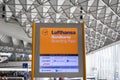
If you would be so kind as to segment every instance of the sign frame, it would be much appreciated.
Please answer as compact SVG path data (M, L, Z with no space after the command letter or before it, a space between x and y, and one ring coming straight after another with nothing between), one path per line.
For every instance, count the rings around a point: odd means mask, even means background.
M86 58L85 49L85 42L84 27L84 23L80 24L82 23L68 23L70 24L64 23L37 23L39 24L34 23L33 24L32 29L33 27L32 44L32 80L34 80L34 78L36 78L41 77L39 78L46 77L66 77L70 78L73 77L71 78L76 77L83 77L84 79L85 80L86 80L86 60L85 56ZM80 65L79 72L77 73L69 73L71 72L63 73L40 73L39 70L39 51L40 53L39 48L40 45L39 44L40 37L39 39L40 35L40 31L39 33L40 28L77 28L78 30L78 37L79 35L78 40L78 50L79 56L78 54L79 60L79 67ZM37 63L38 65L38 66L36 65Z

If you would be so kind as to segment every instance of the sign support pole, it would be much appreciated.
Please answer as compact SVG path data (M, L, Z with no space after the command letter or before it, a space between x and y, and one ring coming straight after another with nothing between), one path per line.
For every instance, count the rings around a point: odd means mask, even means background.
M84 74L83 75L83 80L86 80L86 57L85 44L85 32L84 21L82 24L82 34L83 42L82 40L83 44L82 43L83 47L83 68L84 66L83 70Z
M35 42L36 30L36 24L37 23L33 22L32 27L32 80L34 80L34 70L35 72L34 68L34 64L35 60L34 62L35 58L34 60L35 54Z

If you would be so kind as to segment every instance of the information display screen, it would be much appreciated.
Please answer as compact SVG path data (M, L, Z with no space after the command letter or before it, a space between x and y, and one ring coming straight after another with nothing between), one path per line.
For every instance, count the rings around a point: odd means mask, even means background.
M39 63L40 63L39 70L40 73L47 73L51 72L55 73L58 72L56 73L67 72L79 72L78 51L78 29L76 28L40 28L40 50L39 54L40 52Z
M78 72L79 71L78 68L78 56L41 56L40 59L40 70L38 71L43 72Z

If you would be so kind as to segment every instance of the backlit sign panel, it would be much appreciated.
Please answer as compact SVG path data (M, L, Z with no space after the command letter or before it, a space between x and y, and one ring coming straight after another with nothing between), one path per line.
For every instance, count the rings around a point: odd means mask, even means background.
M78 33L77 28L40 28L40 54L44 54L42 55L47 54L78 54Z
M40 28L40 67L39 71L44 73L45 72L55 72L59 73L60 72L76 72L80 71L78 69L78 33L77 28Z

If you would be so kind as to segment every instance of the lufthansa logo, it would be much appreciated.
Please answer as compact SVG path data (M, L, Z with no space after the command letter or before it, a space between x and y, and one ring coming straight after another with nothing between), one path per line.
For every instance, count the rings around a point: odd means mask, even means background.
M63 30L53 31L52 29L51 33L54 34L62 34L60 35L65 34L73 34L73 35L77 33L74 31L61 31Z
M48 31L49 30L46 29L42 30L42 35L46 36L47 34L48 36Z

